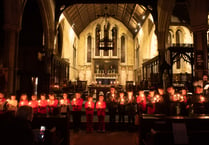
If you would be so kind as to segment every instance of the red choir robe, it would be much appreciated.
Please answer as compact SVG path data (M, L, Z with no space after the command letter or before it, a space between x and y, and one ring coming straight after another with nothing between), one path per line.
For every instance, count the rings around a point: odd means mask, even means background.
M72 106L72 110L75 111L81 111L82 110L83 100L82 98L76 99L75 97L71 102Z
M28 100L21 100L19 103L19 108L21 106L28 105Z
M47 108L48 104L47 100L39 100L38 103L39 106L38 113L43 114L47 114Z
M29 104L28 102L29 106L31 106L33 109L33 113L38 113L38 101L36 100L31 100L30 102L29 100Z

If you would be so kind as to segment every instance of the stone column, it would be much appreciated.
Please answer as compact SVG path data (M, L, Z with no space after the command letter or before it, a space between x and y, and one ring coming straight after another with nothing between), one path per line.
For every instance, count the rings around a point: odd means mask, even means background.
M190 0L188 5L191 23L191 27L193 32L194 40L194 69L195 79L198 80L202 79L203 75L206 74L207 76L208 72L208 60L207 43L207 39L208 21L208 0L200 0L202 1L196 0Z
M17 57L18 51L19 31L19 28L14 26L13 28L9 27L9 25L7 24L5 25L4 26L4 57L3 59L4 65L8 70L7 87L7 92L10 93L14 93L16 92L16 88L17 82L16 83L17 75L17 65L18 61Z
M7 76L7 93L16 93L17 89L17 65L18 61L17 57L19 44L19 34L21 27L21 23L20 23L24 5L25 3L20 0L16 1L10 0L4 0L4 22L3 26L4 34L4 46L3 63L4 67L8 69Z
M165 57L166 49L167 38L168 30L170 22L170 18L174 7L175 5L175 0L163 1L165 0L158 0L157 10L158 14L158 19L157 23L155 22L157 26L157 30L156 31L158 39L158 43L159 61L159 83L162 87L163 81L163 73L167 66L167 62ZM172 78L173 77L169 78L172 79Z

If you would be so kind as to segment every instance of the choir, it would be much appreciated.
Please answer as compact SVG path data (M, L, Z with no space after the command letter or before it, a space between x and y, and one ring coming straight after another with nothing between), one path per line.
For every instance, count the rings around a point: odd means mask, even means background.
M194 114L209 114L209 109L208 96L203 93L203 87L199 86L195 86L195 90L193 95L189 95L186 88L176 91L173 86L169 86L165 92L162 87L156 88L150 88L148 92L146 92L142 89L139 89L138 92L128 91L117 91L114 87L110 87L110 91L105 94L101 91L98 95L96 102L91 95L86 96L86 98L82 98L80 92L76 92L72 98L69 98L67 93L63 93L62 97L58 98L54 93L49 93L47 98L46 94L40 94L40 100L36 95L32 95L29 100L27 94L22 94L18 103L15 95L13 94L7 99L5 99L4 94L0 92L0 113L2 113L6 110L12 111L16 111L19 106L30 105L33 109L34 115L41 116L52 115L56 115L55 111L56 112L62 114L67 114L71 112L75 131L78 131L80 127L82 111L86 111L86 128L87 132L93 132L93 120L94 112L97 111L98 123L98 132L105 132L105 115L108 114L109 116L109 121L110 129L114 129L116 121L116 114L118 118L117 122L121 124L125 123L125 115L127 115L129 124L132 125L135 123L135 118L137 114L151 114L178 115L184 116Z

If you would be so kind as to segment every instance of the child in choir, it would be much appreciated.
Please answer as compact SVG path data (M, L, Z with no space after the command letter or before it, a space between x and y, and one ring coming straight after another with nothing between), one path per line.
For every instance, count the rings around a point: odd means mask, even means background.
M128 122L129 126L133 126L135 122L136 107L135 105L136 103L135 99L133 95L133 93L134 92L130 91L126 94L128 94L128 99L127 97L128 101L127 106Z
M149 91L149 93L147 97L147 113L150 114L154 114L155 112L155 104L154 100L155 92L154 88L151 88Z
M28 105L28 99L27 94L22 94L20 98L19 104L19 108L21 106Z
M54 93L50 93L49 95L49 99L46 101L48 101L49 111L48 109L49 113L49 114L53 115L51 114L56 114L55 109L57 109L58 105L58 101L55 97L55 94Z
M118 107L119 120L118 121L119 123L123 123L124 125L125 119L125 110L126 100L124 92L120 92L119 94Z
M88 96L88 99L85 103L86 116L86 120L87 124L86 122L86 128L87 132L92 132L93 130L93 122L94 108L94 104L92 96Z
M60 101L60 110L61 114L63 114L67 115L68 111L69 113L70 107L69 109L70 105L70 99L68 99L68 94L67 93L63 93L63 97Z
M34 116L35 115L37 115L38 111L38 105L37 96L35 94L31 96L31 100L29 102L29 107L30 105L33 109Z
M144 91L145 90L141 89L139 90L139 94L136 99L137 105L137 112L141 114L142 113L146 113L146 97L144 93Z
M16 112L17 111L18 101L16 100L16 96L15 95L11 95L10 99L6 100L8 101L7 105L7 109L10 111L15 111Z
M4 97L4 93L0 92L0 114L3 114L4 112L4 104L6 103L6 99Z
M103 92L100 92L99 95L99 101L97 101L96 105L98 120L98 131L101 132L105 132L105 121L104 123L105 117L106 103L105 101L104 103L104 96Z
M77 132L79 131L81 122L81 113L83 102L83 98L82 100L81 95L78 91L77 93L76 91L75 96L71 102L72 106L72 111L73 121L74 127L74 131Z
M39 115L44 116L48 115L47 114L47 107L48 103L46 99L46 95L45 94L41 94L40 96L40 100L38 102L39 107L38 111Z

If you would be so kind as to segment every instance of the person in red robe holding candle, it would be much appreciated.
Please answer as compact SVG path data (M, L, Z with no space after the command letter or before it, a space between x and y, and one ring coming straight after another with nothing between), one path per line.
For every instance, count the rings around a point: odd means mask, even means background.
M86 117L86 131L88 132L92 132L93 130L93 122L94 108L94 104L92 96L88 96L88 99L85 103Z
M57 111L56 113L58 105L58 101L55 97L55 94L53 93L49 93L49 99L47 100L49 108L49 110L48 110L50 115L54 115L58 113Z
M137 93L139 93L136 99L137 105L137 111L139 114L146 113L146 95L144 94L144 90L143 89L139 89L139 92Z
M105 124L104 119L105 121L105 116L106 110L105 112L106 108L106 102L104 100L104 94L101 90L101 92L99 92L99 99L96 104L97 113L98 119L98 132L105 132Z
M147 113L150 114L154 114L155 112L155 101L154 103L155 90L152 86L149 91L149 93L147 97Z
M34 93L31 97L31 100L29 102L29 107L30 105L33 109L33 112L35 116L37 115L38 111L38 104L37 97Z
M27 94L23 93L20 98L19 105L19 107L22 106L28 105L28 99Z
M4 112L4 104L6 103L6 99L4 97L4 93L0 92L0 114L3 114Z
M67 115L70 110L70 99L68 98L68 94L67 93L63 93L62 97L63 96L62 100L61 98L60 101L60 110L61 114L66 115Z
M119 93L118 104L118 110L119 118L118 122L124 124L125 120L125 108L127 101L126 97L123 91Z
M77 92L76 91L75 96L71 102L72 108L73 123L74 125L74 131L77 132L79 131L81 122L81 112L83 103L83 99L81 97L81 93Z
M45 116L47 115L47 109L48 103L46 99L46 96L43 92L40 96L40 100L38 102L39 107L38 110L39 115L44 117Z

